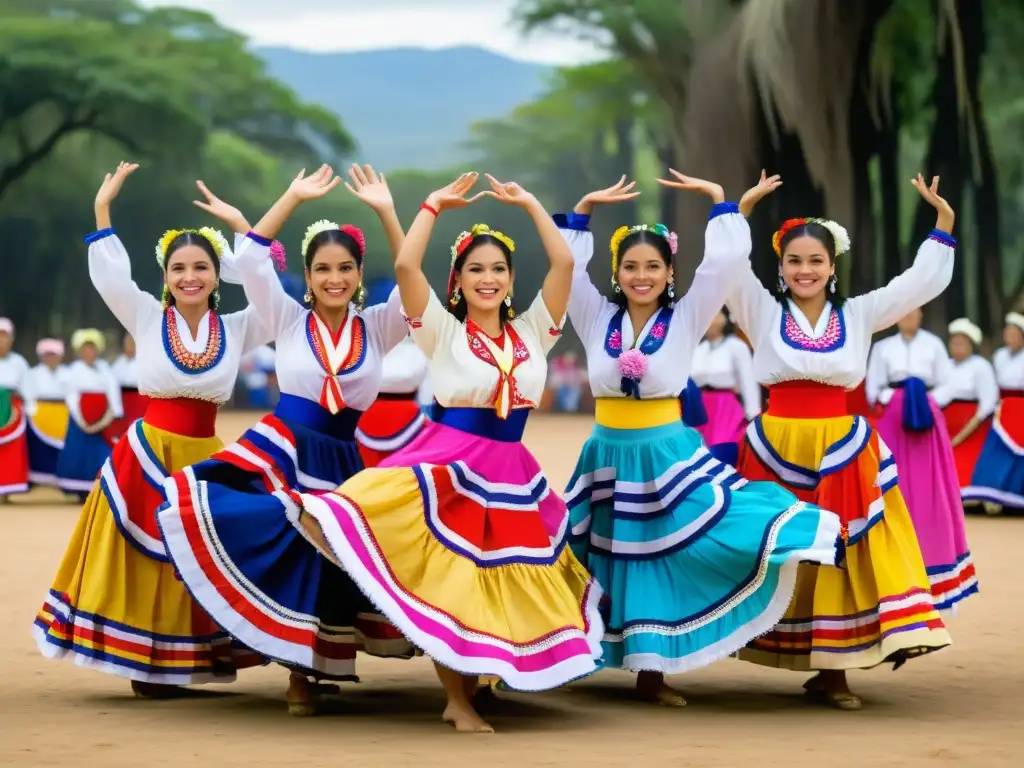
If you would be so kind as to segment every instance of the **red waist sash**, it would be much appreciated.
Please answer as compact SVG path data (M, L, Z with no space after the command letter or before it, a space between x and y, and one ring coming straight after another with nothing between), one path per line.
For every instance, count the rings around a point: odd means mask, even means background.
M215 433L215 424L218 407L217 403L186 398L161 399L152 397L146 407L144 422L158 429L186 437L201 438L213 437Z
M842 387L807 381L796 380L784 382L768 387L768 400L766 414L782 418L803 419L814 419L840 417L850 414L846 390Z

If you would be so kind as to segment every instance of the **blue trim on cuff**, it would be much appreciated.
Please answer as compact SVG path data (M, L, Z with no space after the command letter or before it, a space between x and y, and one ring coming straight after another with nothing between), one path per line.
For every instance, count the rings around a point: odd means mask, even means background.
M95 242L116 234L114 228L111 227L96 231L84 237L83 239L85 243L90 245Z
M261 236L250 230L246 235L246 237L263 246L268 247L272 244L273 240Z
M934 239L950 247L955 248L957 243L955 238L951 234L937 228L933 228L930 232L928 236L930 239Z
M586 214L580 214L573 212L565 214L554 214L553 219L557 226L562 229L577 231L588 231L589 227L590 215Z
M711 210L709 216L709 221L721 215L732 213L740 213L739 206L737 202L722 202L714 205Z

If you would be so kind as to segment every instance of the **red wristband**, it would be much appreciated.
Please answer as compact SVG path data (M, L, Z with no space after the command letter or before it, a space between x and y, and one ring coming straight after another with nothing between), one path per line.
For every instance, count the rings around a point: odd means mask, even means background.
M439 211L430 205L425 201L421 206L421 210L425 210L430 212L435 218L439 216Z

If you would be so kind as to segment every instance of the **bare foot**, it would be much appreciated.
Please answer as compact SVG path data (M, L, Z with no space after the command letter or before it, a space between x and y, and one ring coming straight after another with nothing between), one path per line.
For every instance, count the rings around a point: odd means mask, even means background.
M862 709L863 703L860 697L850 691L845 673L841 671L823 671L806 682L804 687L808 695L822 703L837 709L845 711L857 711Z
M642 672L638 674L636 690L642 699L656 703L662 706L678 708L686 706L687 702L681 694L666 683L662 674L655 672Z
M452 724L458 732L485 733L494 733L493 727L481 718L471 706L454 703L449 703L442 716L443 721Z
M309 717L316 715L316 706L314 686L305 676L297 673L291 673L286 698L289 714L298 717Z
M133 680L131 686L133 692L138 698L163 699L176 698L184 695L184 689L179 686L145 682Z

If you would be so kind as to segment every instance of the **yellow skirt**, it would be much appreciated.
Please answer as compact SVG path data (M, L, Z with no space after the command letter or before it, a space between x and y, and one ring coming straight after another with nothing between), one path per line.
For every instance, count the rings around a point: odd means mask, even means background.
M206 459L223 446L218 437L187 437L158 429L140 420L132 425L103 468L88 497L52 587L33 625L39 650L49 658L72 657L77 664L141 682L176 685L232 681L237 668L264 663L258 656L237 647L195 604L167 560L156 526L155 513L163 498L159 487L167 474Z
M794 599L781 623L740 652L740 658L767 666L802 671L868 668L888 661L898 666L910 658L944 648L952 642L932 599L928 577L909 513L898 485L897 468L889 452L864 417L786 418L765 414L750 423L740 455L738 470L749 480L769 480L783 485L802 499L837 513L844 525L845 557L840 567L801 564Z

